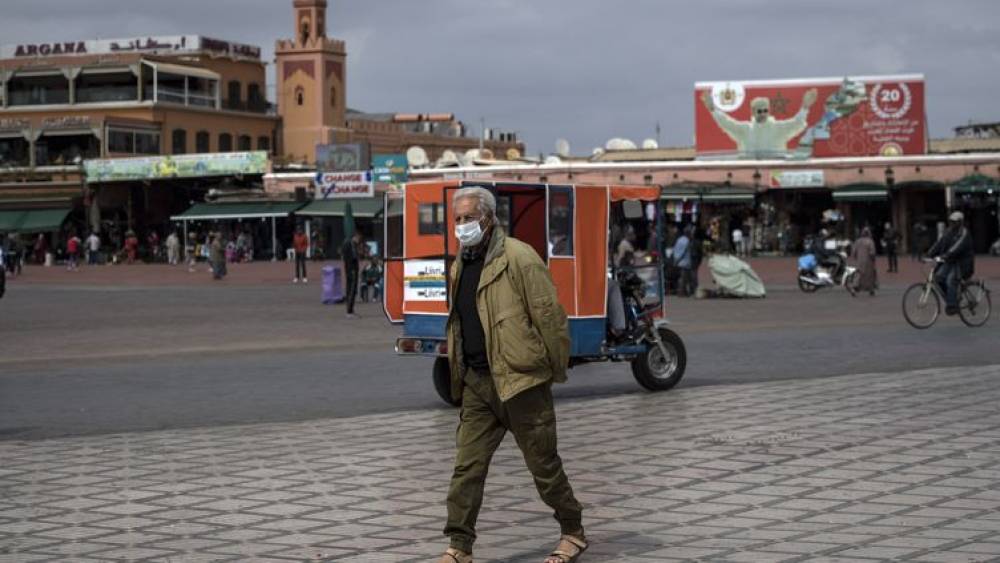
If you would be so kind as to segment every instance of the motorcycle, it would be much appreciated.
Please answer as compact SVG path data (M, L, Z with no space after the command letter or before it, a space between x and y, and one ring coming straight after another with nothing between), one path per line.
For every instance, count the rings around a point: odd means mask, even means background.
M618 271L616 276L623 301L626 325L624 333L609 347L605 346L604 353L613 361L630 360L633 376L639 384L649 390L666 390L677 384L683 376L686 365L686 350L681 338L653 315L660 306L647 304L645 298L647 282L629 267Z
M847 264L847 254L841 251L833 255L837 258L837 265L826 265L820 264L815 255L811 253L801 256L798 261L798 286L803 292L812 293L822 288L838 286L844 287L852 296L856 295L858 276L857 268Z

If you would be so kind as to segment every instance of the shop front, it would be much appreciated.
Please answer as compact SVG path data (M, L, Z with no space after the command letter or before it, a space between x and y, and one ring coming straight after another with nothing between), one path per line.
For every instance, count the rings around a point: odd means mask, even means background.
M1000 183L995 179L979 174L973 174L965 177L951 185L953 197L953 208L963 212L972 236L976 253L986 253L996 241L1000 240Z
M753 188L722 185L684 183L679 185L669 185L663 188L662 197L668 245L686 225L691 225L700 230L699 234L711 240L720 250L731 251L731 233L736 228L747 229L748 236L755 222L755 192Z
M870 228L877 245L881 246L886 223L891 223L890 205L888 188L884 185L864 183L839 186L831 192L836 209L843 215L844 234L852 240L856 239L865 227Z
M305 220L305 226L313 243L311 250L314 259L340 259L340 248L345 236L345 223L352 219L347 218L349 205L354 227L362 236L372 254L378 256L382 248L383 232L383 200L379 197L369 198L337 199L333 200L314 200L295 212L296 217Z
M304 205L300 202L244 201L236 202L195 204L183 213L172 217L172 221L181 225L183 240L192 241L195 246L204 246L211 231L221 233L224 243L243 241L244 248L239 249L246 260L263 259L284 259L286 249L290 248L295 226L294 212Z

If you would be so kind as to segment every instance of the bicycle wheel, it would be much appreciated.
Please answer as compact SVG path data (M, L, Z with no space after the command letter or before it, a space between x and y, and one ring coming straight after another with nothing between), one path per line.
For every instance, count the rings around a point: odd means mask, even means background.
M989 318L991 313L991 301L989 293L985 286L984 282L979 281L963 285L959 300L959 315L963 323L971 327L978 327L984 325Z
M844 283L844 287L852 297L856 297L857 295L858 286L860 275L856 270L848 276Z
M936 289L926 283L917 283L910 286L903 295L902 308L904 317L911 326L918 329L925 329L934 324L941 312L941 299Z

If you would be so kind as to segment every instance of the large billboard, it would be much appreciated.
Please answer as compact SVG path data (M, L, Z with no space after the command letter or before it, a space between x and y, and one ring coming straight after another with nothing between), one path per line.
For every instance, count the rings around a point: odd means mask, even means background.
M369 147L367 143L349 143L345 144L316 144L316 163L318 171L349 171L366 170L370 168Z
M265 174L268 170L269 161L267 151L215 153L171 155L144 157L84 160L85 175L88 183L103 182L205 177L244 174Z
M926 153L924 94L923 75L897 75L763 81L735 81L699 82L695 84L695 123L697 156L703 158L800 159L815 157L866 156L891 156Z

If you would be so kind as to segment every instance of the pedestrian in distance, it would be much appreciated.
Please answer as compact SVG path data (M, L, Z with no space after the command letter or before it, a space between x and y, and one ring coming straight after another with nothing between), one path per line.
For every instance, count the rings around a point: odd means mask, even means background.
M177 265L179 262L180 242L176 231L171 231L166 240L167 256L169 265Z
M45 259L48 248L48 243L43 233L39 233L36 239L33 247L35 260L35 264L45 264Z
M733 252L739 257L744 257L744 237L743 230L738 226L732 231L731 238L732 238Z
M870 295L874 295L877 287L876 250L874 242L872 238L871 231L868 227L864 227L861 232L860 236L852 245L851 252L851 256L858 269L856 291L867 291Z
M887 257L889 273L898 273L898 248L901 238L899 232L894 229L891 223L887 222L884 229L883 236L883 246Z
M514 435L542 500L552 509L562 532L555 549L543 560L547 563L575 562L588 546L582 523L582 506L575 497L557 451L556 420L550 385L566 380L570 343L567 318L559 302L548 269L532 247L504 234L496 218L496 199L487 189L473 187L457 190L454 199L455 234L460 244L460 257L451 265L450 309L446 328L453 400L461 400L462 409L456 437L457 449L454 470L447 498L447 522L444 532L451 542L438 563L470 563L488 467L492 456L508 431Z
M2 298L5 292L6 282L6 274L5 255L5 251L2 245L0 245L0 298Z
M222 280L227 274L227 270L224 247L222 239L221 232L213 232L210 247L210 254L211 268L214 280Z
M6 268L8 273L13 277L19 276L22 272L23 252L20 238L17 233L12 232L7 234L5 243L6 247Z
M361 297L363 302L375 301L379 299L380 295L380 287L382 275L382 270L377 257L371 257L367 266L363 272L363 284L361 288Z
M127 233L124 243L124 249L126 253L128 264L134 264L137 258L139 243L138 239L134 231L130 230Z
M293 250L295 257L295 273L293 279L293 283L298 283L300 279L304 283L308 283L306 264L307 256L309 248L309 239L300 225L296 230L293 239Z
M364 254L362 240L362 236L360 232L355 231L353 235L344 241L341 247L341 253L346 280L345 301L347 308L347 318L358 318L359 316L355 311L355 302L357 297L360 271L360 261Z
M78 236L74 232L71 233L66 245L67 255L67 271L74 271L78 270L78 258L81 242Z
M188 234L185 249L187 260L188 272L195 273L195 269L197 257L197 235L194 231Z
M691 227L687 225L675 242L672 255L674 263L680 273L678 295L684 297L690 296L693 292L691 244Z
M101 243L100 236L94 231L91 232L86 241L88 265L97 265L99 261L99 255Z
M917 222L915 223L911 232L911 239L909 243L910 248L911 260L919 260L926 250L926 242L929 234L927 226L922 222Z
M701 229L695 225L689 226L689 253L691 258L690 279L690 288L693 294L697 294L699 285L698 272L704 257L704 240L701 234Z

